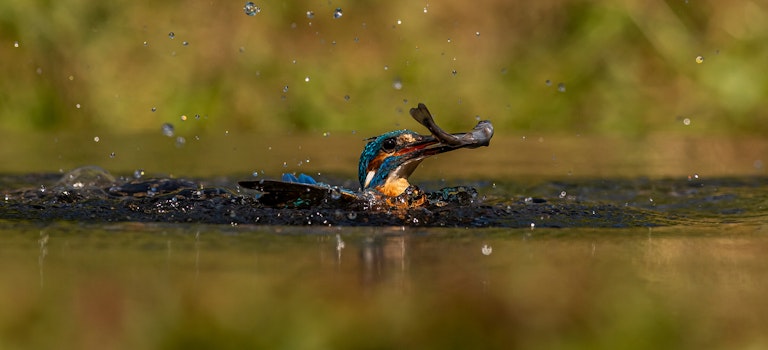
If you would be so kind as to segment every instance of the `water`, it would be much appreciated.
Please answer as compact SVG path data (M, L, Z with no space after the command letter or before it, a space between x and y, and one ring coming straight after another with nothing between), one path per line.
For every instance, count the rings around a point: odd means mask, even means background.
M94 343L111 348L184 348L188 343L224 348L260 347L361 348L375 338L377 346L433 348L481 346L485 348L531 347L566 347L594 348L602 344L631 342L642 348L727 348L765 345L766 305L764 291L768 284L766 225L750 224L714 226L619 229L425 229L392 227L361 228L357 227L308 229L297 227L178 225L130 223L95 225L85 223L27 224L3 222L0 231L3 242L0 262L0 301L5 311L0 319L3 330L26 324L26 331L3 335L3 339L27 347L87 348Z
M191 345L219 348L362 348L374 343L384 348L611 348L618 344L633 344L639 348L761 348L766 346L768 268L764 262L768 249L768 180L763 165L768 143L757 140L644 139L622 140L526 135L495 138L489 148L456 152L425 161L410 180L426 190L465 185L475 188L478 196L405 212L375 212L324 205L318 208L289 209L259 206L252 193L235 187L239 179L277 178L282 171L303 171L324 182L348 188L356 187L356 163L365 135L254 137L236 132L194 140L181 125L175 134L188 136L185 147L178 148L161 133L127 138L103 134L99 143L91 142L92 135L26 136L14 151L0 150L7 173L0 177L0 309L0 342L16 348L187 348ZM301 169L282 168L311 158ZM108 149L114 149L121 157L109 158ZM92 147L74 147L84 140Z

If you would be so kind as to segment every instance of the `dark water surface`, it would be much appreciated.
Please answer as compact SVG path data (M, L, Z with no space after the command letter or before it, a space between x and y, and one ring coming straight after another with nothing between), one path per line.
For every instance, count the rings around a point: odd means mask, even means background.
M22 156L0 151L0 161L8 165L0 182L0 348L226 348L585 348L760 348L767 347L768 291L768 180L762 166L768 143L751 140L593 140L548 138L495 140L491 147L427 160L411 180L428 191L461 184L475 188L478 194L469 200L398 212L338 208L332 202L310 209L271 208L258 204L254 193L237 188L236 180L279 176L282 171L303 171L331 183L353 188L360 139L356 137L293 139L281 144L268 140L223 139L197 146L191 141L180 148L170 143L112 141L104 135L96 147L76 151L67 140L20 147Z

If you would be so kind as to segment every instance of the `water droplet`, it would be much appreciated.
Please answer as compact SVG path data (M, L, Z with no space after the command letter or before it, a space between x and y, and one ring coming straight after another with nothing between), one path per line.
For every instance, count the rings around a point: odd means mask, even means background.
M452 75L455 76L457 75L457 71L455 70L456 69L452 70Z
M252 177L258 177L258 171L254 171L252 174Z
M168 36L169 36L170 39L174 39L175 37L175 33L173 32L169 32Z
M250 2L246 2L243 9L245 14L249 16L254 16L259 13L262 10L252 2L248 1Z
M355 212L350 212L347 214L347 218L351 220L355 220L357 217L357 213Z
M195 114L195 119L198 120L200 119L200 115L199 114Z
M183 41L182 44L184 46L188 46L189 44L189 42L185 41Z
M761 160L755 160L753 163L753 167L757 170L761 170L763 167L763 161Z
M150 45L148 43L147 41L146 41L144 41L143 44L145 47Z
M386 71L389 69L388 65L386 65L382 68Z
M403 22L399 19L396 21L397 25L401 25L402 23Z
M20 44L19 41L14 41L13 44L14 47L17 48L21 45Z
M475 34L476 37L479 37L480 36L480 32L478 31L476 31Z
M306 76L304 80L305 82L309 82L310 81L310 77L308 76Z
M289 89L289 86L287 85L285 85L282 90L283 93L287 93Z
M402 82L398 79L397 79L395 80L394 80L392 85L395 90L400 90L404 87L403 86Z
M565 84L561 82L562 83L559 83L557 88L559 92L566 92L566 88Z
M133 172L133 176L135 179L139 179L144 176L145 173L143 169L137 169Z
M553 85L552 84L551 80L547 79L546 81L545 79L545 85L549 86Z
M340 8L336 8L336 9L333 14L334 19L336 19L341 18L343 14L343 10Z
M115 152L111 152L110 154L110 158L114 158L116 157L116 153Z
M310 10L305 12L307 13L306 14L307 18L311 19L314 18L314 12Z
M565 198L567 196L567 192L565 191L561 191L559 195L559 198Z
M170 137L174 136L174 127L172 124L168 123L164 123L161 128L162 132L164 136Z
M95 143L96 142L98 143L100 140L99 136L95 136L93 139Z
M345 95L344 97L345 101L349 101L350 100L350 96L349 95Z
M176 145L176 147L180 148L184 146L186 142L186 140L184 137L180 136L178 136L175 143Z
M699 64L703 63L704 61L704 57L701 55L700 55L696 57L695 62Z
M78 109L82 108L80 107L82 106L78 103L74 106Z
M152 107L151 110L151 112L156 112L157 108L156 107Z
M482 254L487 256L491 254L493 249L492 247L486 244L484 244L481 249Z
M330 136L330 132L323 132L323 137L327 137Z
M336 186L335 186L330 189L330 193L331 199L336 200L340 199L342 194L341 195L341 190Z
M428 6L425 6L423 9L423 13L428 13Z
M532 231L535 227L535 223L531 223L530 226L530 227Z
M690 118L684 118L683 120L683 124L687 126L691 124L691 122Z
M185 121L187 120L187 116L185 115L181 115L180 117L181 121Z

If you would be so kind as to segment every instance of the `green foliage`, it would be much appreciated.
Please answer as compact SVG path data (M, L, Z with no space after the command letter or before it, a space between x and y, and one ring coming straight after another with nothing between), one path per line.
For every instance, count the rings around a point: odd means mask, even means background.
M67 1L6 1L0 4L0 74L0 129L8 131L103 129L115 132L155 131L163 121L193 114L210 116L208 127L249 129L261 132L356 130L373 134L399 126L404 112L418 102L425 102L447 128L466 128L474 115L493 120L499 130L634 135L653 133L765 133L768 129L766 122L768 75L761 74L768 51L768 6L755 2L674 1L649 4L634 0L615 2L552 1L526 2L489 1L470 4L457 1L435 3L379 2L336 4L305 1L257 3L263 10L253 18L242 13L242 4L201 1L135 2L71 0ZM334 20L332 12L342 6L345 15ZM682 118L689 118L691 125L683 125Z

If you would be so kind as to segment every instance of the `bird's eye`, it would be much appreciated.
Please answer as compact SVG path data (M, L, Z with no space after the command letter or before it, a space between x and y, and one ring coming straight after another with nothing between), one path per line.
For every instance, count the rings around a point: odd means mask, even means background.
M391 152L394 151L396 144L396 142L395 138L388 138L384 140L382 144L382 149L387 152Z

